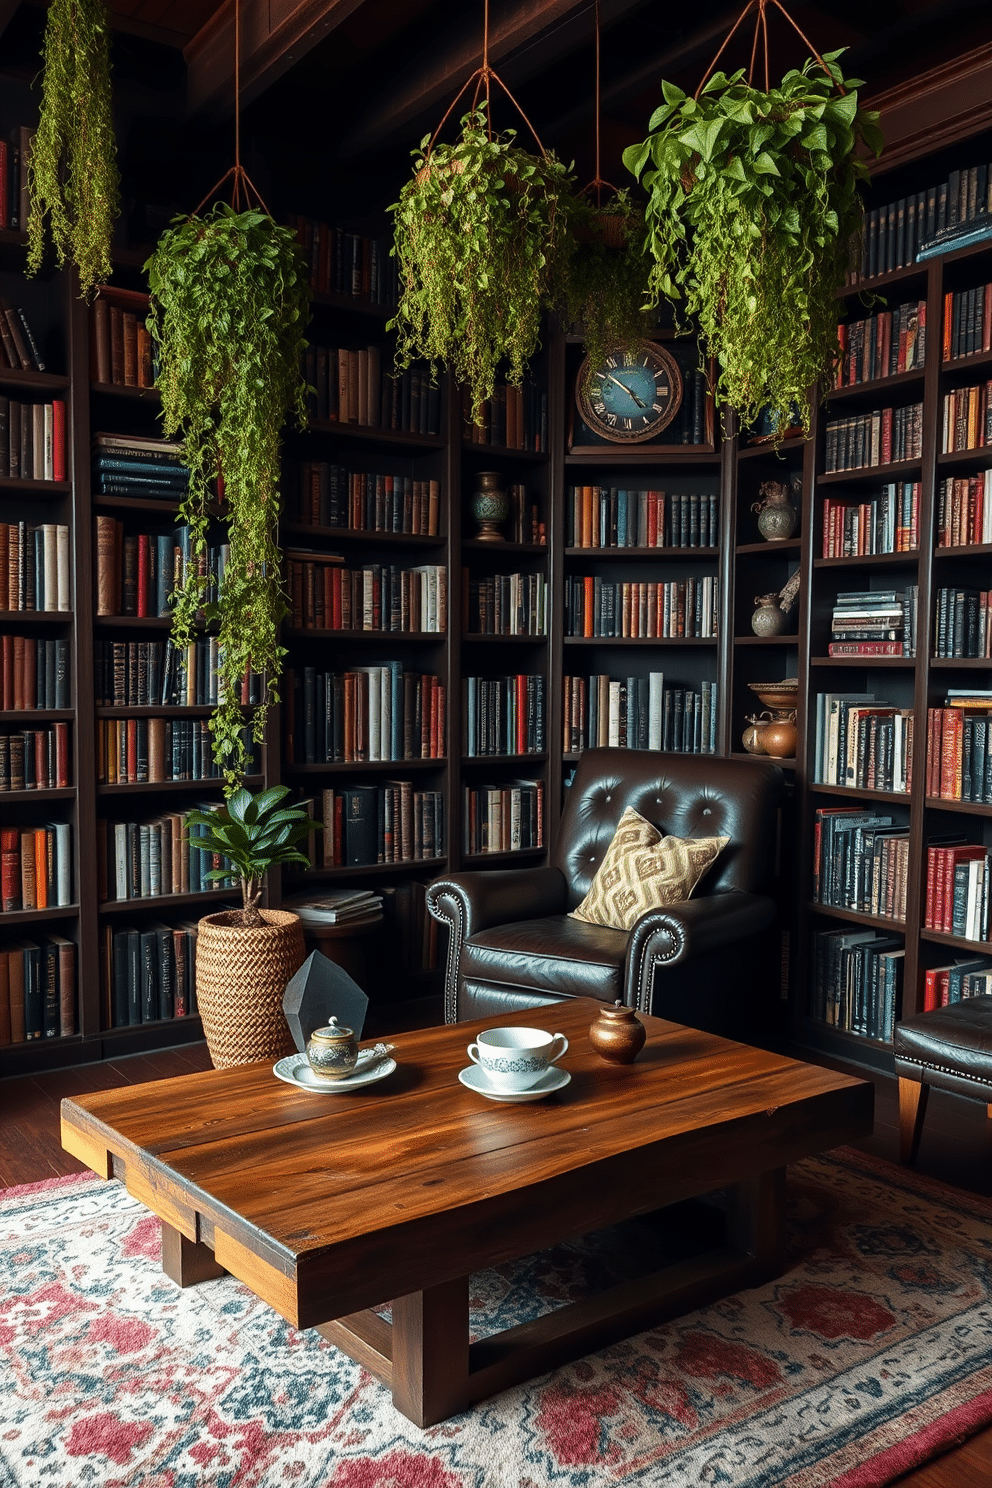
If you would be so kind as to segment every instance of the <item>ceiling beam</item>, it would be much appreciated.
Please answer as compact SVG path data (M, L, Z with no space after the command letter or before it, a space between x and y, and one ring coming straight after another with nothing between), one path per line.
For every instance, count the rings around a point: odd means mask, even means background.
M242 106L255 98L359 8L363 0L242 0L240 22L240 81ZM188 101L191 112L230 112L234 101L235 0L227 0L183 49L188 68Z

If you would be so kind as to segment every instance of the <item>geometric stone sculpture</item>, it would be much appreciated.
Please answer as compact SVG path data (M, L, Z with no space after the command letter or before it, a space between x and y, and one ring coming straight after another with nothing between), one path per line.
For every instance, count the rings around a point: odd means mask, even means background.
M337 1018L338 1023L353 1029L356 1039L360 1039L370 1000L348 973L320 952L314 951L287 985L283 1000L283 1008L288 1026L298 1050L303 1053L314 1029L326 1026L332 1016Z

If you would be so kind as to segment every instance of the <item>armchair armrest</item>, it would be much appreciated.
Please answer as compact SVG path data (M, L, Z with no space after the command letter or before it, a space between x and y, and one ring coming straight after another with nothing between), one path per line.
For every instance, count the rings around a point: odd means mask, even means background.
M435 880L427 889L426 904L432 916L449 928L445 978L445 1022L457 1022L457 994L461 953L465 941L475 933L494 925L564 913L567 908L567 885L563 874L557 868L542 867L459 873Z
M721 950L758 933L774 922L777 912L775 903L769 896L739 891L733 891L681 902L660 910L649 910L634 926L630 935L625 976L625 1001L640 1011L650 1012L654 973L658 966L674 966L696 956Z

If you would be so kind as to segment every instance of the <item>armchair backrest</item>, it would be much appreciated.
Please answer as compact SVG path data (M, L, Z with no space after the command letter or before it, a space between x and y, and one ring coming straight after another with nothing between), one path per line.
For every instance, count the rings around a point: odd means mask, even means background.
M563 872L568 886L568 909L574 908L587 892L625 809L630 806L668 835L682 837L727 836L731 839L700 887L703 894L737 890L760 892L767 888L774 871L777 830L776 808L783 788L783 771L769 761L736 761L720 757L599 747L583 752L565 803L550 861Z

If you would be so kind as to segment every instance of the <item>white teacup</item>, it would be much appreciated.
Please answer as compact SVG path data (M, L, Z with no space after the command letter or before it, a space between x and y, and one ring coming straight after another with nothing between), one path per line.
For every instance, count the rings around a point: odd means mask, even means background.
M481 1068L493 1088L509 1091L521 1091L533 1087L547 1072L550 1066L566 1052L569 1046L567 1038L561 1033L552 1034L540 1029L523 1027L506 1027L487 1030L479 1034L476 1042L469 1045L467 1051L471 1060Z

